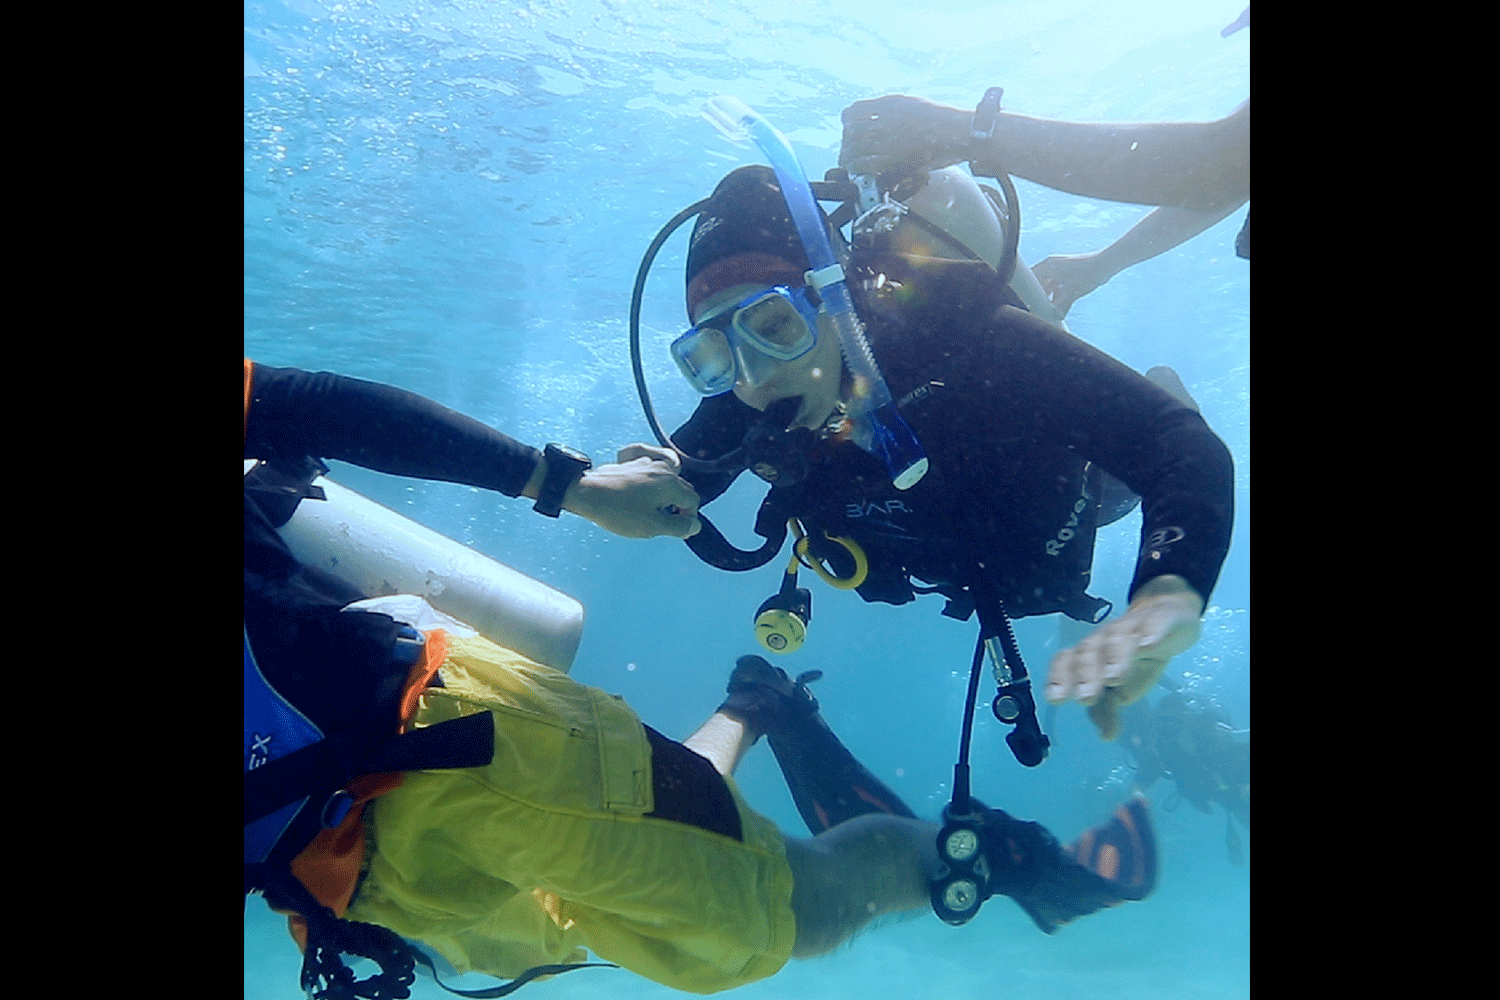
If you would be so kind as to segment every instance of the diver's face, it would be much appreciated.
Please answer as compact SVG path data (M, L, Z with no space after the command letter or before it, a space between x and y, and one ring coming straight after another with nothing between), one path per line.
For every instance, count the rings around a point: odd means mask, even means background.
M789 426L816 429L822 426L838 402L842 371L842 364L837 334L824 309L819 307L816 344L806 354L787 362L762 357L755 361L759 376L753 386L739 371L733 390L734 394L747 405L762 411L778 400L801 395L803 400L796 416ZM764 284L748 283L729 287L702 301L692 318L696 324L721 307L740 301L771 286Z

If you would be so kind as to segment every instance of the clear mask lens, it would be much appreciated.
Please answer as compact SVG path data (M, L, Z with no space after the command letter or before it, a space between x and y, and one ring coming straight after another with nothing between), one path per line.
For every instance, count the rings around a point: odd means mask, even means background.
M812 315L804 315L789 293L774 290L765 293L741 307L735 314L733 321L734 329L760 351L779 360L792 360L812 348L815 338Z
M714 395L730 390L734 385L736 369L734 354L726 334L717 328L699 326L688 331L671 345L670 353L685 377L703 395Z

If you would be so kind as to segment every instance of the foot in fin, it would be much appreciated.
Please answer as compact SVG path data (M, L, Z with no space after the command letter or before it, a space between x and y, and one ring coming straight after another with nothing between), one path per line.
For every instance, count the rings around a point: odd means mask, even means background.
M738 659L726 689L729 696L719 707L720 711L727 710L759 734L769 734L783 731L795 725L798 718L814 715L820 706L805 685L822 677L821 671L808 671L799 676L796 682L792 682L784 671L773 666L760 656L748 655Z
M1103 908L1146 898L1157 884L1157 847L1145 798L1137 794L1120 807L1106 824L1087 831L1066 849L1039 823L1019 821L999 810L983 809L982 836L991 873L984 895L1001 894L1010 896L1033 920L1042 932L1052 935L1061 925Z
M1064 849L1067 853L1090 870L1113 883L1120 893L1120 901L1139 901L1149 896L1156 886L1159 875L1157 845L1147 799L1136 793L1118 808L1103 825L1089 829Z
M896 794L860 764L832 732L818 712L819 705L806 686L823 675L818 671L808 671L792 682L785 673L757 655L739 658L727 688L730 696L720 707L743 719L749 727L765 733L797 807L813 836L857 816L878 812L912 818L916 815Z

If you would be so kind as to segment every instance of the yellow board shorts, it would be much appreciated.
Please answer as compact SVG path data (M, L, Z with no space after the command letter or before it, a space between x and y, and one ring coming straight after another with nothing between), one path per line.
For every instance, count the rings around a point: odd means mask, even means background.
M461 973L472 970L510 978L535 965L587 960L583 950L675 989L709 994L771 976L788 961L795 938L791 877L782 836L773 823L753 812L726 778L740 816L744 842L683 823L654 818L650 746L638 719L623 701L477 636L453 638L439 676L444 687L425 690L414 723L418 727L488 710L495 716L495 757L484 769L410 772L401 787L375 800L365 814L370 847L367 875L345 917L381 925L433 947Z

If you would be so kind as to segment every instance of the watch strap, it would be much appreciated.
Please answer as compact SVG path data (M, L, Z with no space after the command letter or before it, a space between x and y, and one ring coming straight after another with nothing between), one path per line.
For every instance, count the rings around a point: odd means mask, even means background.
M560 514L566 492L593 465L587 457L550 442L544 449L543 456L546 472L533 509L545 516L557 518Z

